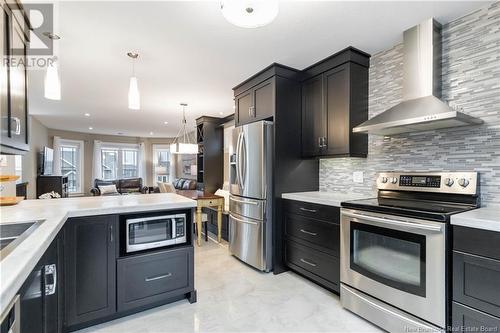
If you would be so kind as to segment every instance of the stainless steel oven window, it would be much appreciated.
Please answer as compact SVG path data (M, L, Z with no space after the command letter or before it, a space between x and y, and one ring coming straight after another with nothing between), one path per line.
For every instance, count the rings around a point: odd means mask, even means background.
M150 220L148 221L136 222L129 224L128 229L129 227L129 237L128 241L130 245L153 243L160 242L172 239L172 228L174 223L173 219L169 218L168 219Z
M350 243L350 268L355 271L371 279L400 290L424 297L426 296L426 237L422 235L370 225L355 222L351 222Z

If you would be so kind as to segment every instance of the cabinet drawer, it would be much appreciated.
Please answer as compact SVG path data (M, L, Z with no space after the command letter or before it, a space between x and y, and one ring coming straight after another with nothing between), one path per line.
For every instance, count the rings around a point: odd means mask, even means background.
M495 317L460 304L453 302L452 309L452 330L455 332L497 332L500 328L500 318Z
M319 219L335 223L340 223L340 208L331 206L321 205L311 203L285 199L283 203L285 211L291 213L300 215L316 219Z
M454 251L453 254L453 300L495 316L500 317L500 261Z
M340 264L339 259L321 252L288 240L287 242L285 255L287 263L293 268L297 267L308 272L312 273L312 275L306 275L314 280L314 276L320 277L334 286L333 289L338 290L340 275L339 273L340 269Z
M329 253L334 256L339 257L340 229L340 225L335 223L331 223L313 219L303 216L287 213L289 214L285 214L285 230L286 236L295 238L309 242L311 246Z
M500 260L500 233L492 231L458 226L453 226L453 249L459 251L469 253Z
M118 259L117 264L118 308L119 311L127 310L167 299L182 294L190 292L193 288L193 248L189 247L156 253Z

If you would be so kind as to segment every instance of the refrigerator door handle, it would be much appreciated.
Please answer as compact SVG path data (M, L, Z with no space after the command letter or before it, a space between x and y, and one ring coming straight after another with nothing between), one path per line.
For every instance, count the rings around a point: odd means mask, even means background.
M247 155L246 142L244 132L242 132L241 139L240 149L241 159L240 157L241 169L240 176L241 182L241 186L242 190L244 190L246 185L246 174L247 162L246 153Z
M238 137L236 143L236 151L235 149L236 155L235 153L236 157L236 181L238 184L241 191L241 187L240 172L241 174L240 167L240 147L241 137L241 133L242 132L238 133Z

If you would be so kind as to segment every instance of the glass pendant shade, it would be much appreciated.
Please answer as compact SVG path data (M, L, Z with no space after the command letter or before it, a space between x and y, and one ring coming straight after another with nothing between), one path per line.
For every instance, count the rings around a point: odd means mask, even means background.
M138 85L138 81L136 77L132 76L130 79L129 89L128 94L128 108L134 110L139 110L140 108L140 95Z
M187 128L187 122L185 114L185 109L187 106L186 102L181 104L183 111L183 116L181 129L180 129L178 134L175 138L173 142L170 146L170 154L197 154L199 150L198 144L194 143L196 139L191 139L191 134Z
M61 84L59 75L58 70L58 63L55 59L47 68L44 83L44 97L48 99L55 100L61 100Z
M255 28L264 26L272 22L277 16L279 12L279 4L278 0L227 0L221 2L221 11L226 20L237 26L245 28Z
M172 143L170 146L170 153L175 154L197 154L198 152L198 146L197 144L187 143Z

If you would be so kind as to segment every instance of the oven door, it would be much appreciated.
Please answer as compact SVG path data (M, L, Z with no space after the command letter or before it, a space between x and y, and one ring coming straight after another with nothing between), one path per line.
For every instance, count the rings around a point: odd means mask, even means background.
M126 238L127 242L126 249L127 252L132 252L175 244L176 230L176 225L175 216L155 216L155 217L132 219L126 220Z
M441 327L445 327L446 293L446 227L444 223L420 220L353 210L342 209L341 238L341 282Z

